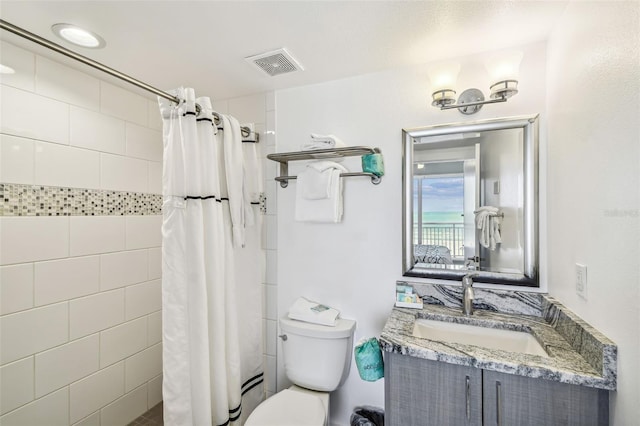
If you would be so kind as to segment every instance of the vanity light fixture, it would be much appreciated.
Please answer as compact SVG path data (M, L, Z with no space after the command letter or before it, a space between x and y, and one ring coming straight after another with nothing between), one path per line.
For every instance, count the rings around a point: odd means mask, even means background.
M81 47L96 49L105 47L106 43L103 38L93 32L71 24L59 23L53 25L51 28L54 34L66 41Z
M460 68L460 64L450 63L437 64L431 67L428 71L432 86L432 105L442 110L449 109L458 109L461 113L469 115L478 112L484 104L506 102L508 98L518 93L518 74L519 66L523 56L522 52L508 52L490 56L484 63L493 83L490 87L490 100L485 100L483 93L479 89L471 88L462 92L456 103L455 98L455 85Z

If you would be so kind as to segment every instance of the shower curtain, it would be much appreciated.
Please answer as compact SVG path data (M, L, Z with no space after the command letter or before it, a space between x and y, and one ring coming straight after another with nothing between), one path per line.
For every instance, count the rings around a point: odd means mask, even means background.
M235 275L235 255L245 245L246 193L243 151L239 124L233 117L222 116L223 131L217 130L209 97L195 98L194 89L180 88L171 93L183 101L178 106L162 98L158 100L163 120L164 163L163 168L163 204L162 247L163 269L162 290L163 310L163 378L164 421L167 426L199 425L238 425L262 398L262 386L247 387L247 381L254 385L262 383L262 349L243 337L244 323L260 323L262 314L246 310L238 297L238 287ZM242 281L242 296L260 297L259 283ZM254 259L254 265L259 265L259 259Z

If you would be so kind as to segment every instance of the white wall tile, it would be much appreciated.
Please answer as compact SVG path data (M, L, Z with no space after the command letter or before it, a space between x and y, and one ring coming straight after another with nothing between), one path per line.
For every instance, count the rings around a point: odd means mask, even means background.
M273 250L266 250L266 284L272 284L277 285L277 252Z
M265 314L265 318L271 320L277 320L277 286L268 284L264 285L265 297L265 305L266 305L264 310Z
M0 315L4 315L33 307L34 302L33 297L33 284L34 280L33 263L15 265L0 267Z
M35 263L34 285L35 305L38 306L91 294L99 292L99 272L100 264L98 256L90 256Z
M38 55L36 58L36 93L68 103L95 110L99 109L99 101L100 95L99 80L85 73L66 66Z
M265 93L265 110L268 111L274 111L276 108L275 103L275 99L276 95L274 91L270 91Z
M34 362L33 357L29 357L6 365L0 368L0 415L4 414L29 402L34 399Z
M266 329L265 340L266 338L265 352L267 355L276 356L277 332L277 322L273 320L266 320Z
M149 381L147 387L148 385L148 401L147 406L148 404L149 409L153 407L162 401L162 380L164 376L160 375L155 378Z
M125 360L125 379L126 391L129 391L148 381L162 373L162 345L158 344L130 357Z
M34 426L38 425L55 426L69 426L69 412L68 408L69 404L68 392L68 388L63 388L58 391L32 402L10 413L0 417L0 424L8 426Z
M157 101L148 100L148 122L147 126L152 129L162 131L163 125L158 103Z
M276 369L276 357L268 355L264 357L265 373L265 389L269 392L276 393L276 376L277 378Z
M240 121L245 123L249 122L258 123L265 123L265 106L266 102L264 93L263 93L231 99L228 100L228 113L235 117Z
M70 218L70 252L71 256L78 256L91 254L106 253L125 250L125 218L121 216L98 216L94 217L84 216L75 216Z
M126 249L134 249L154 247L159 247L162 243L162 236L161 232L162 222L162 215L152 215L150 216L126 216Z
M10 264L67 257L69 253L69 218L65 217L0 217L0 264Z
M147 386L143 385L108 405L101 410L101 425L106 426L125 426L145 412L147 411Z
M148 277L148 254L146 250L137 250L133 251L125 251L102 255L100 266L100 290L103 291L121 287L128 285L147 281Z
M269 215L265 217L266 235L266 249L277 250L277 217L274 215Z
M8 134L64 144L68 144L69 134L69 105L63 103L8 86L0 86L0 114L2 118L0 125L0 131Z
M100 85L101 94L100 101L100 108L101 112L124 120L142 125L147 125L147 120L148 107L147 102L148 100L141 96L129 91L105 82L101 80Z
M139 192L148 192L148 161L104 153L100 155L100 180L102 189L122 191Z
M73 426L100 426L100 413L101 412L97 411L78 422L73 424Z
M84 377L98 370L99 366L98 360L99 356L99 339L97 335L93 335L83 339L77 340L53 349L35 355L35 383L36 397L40 397L50 392Z
M148 327L147 332L147 346L151 346L162 341L162 312L158 311L151 314L147 316L147 323Z
M40 185L100 189L100 181L99 162L100 154L94 151L44 142L35 142L35 184Z
M124 289L118 289L69 301L69 322L70 338L73 339L87 335L119 324L124 321Z
M35 87L35 54L4 41L0 41L0 50L2 58L2 64L10 67L16 72L13 74L0 74L0 83L6 85L30 91L34 91Z
M143 317L136 320L128 322L104 331L100 333L101 344L100 351L100 364L101 368L124 359L129 356L141 351L147 347L147 319Z
M82 147L98 151L124 155L126 151L125 126L125 121L82 108L70 106L70 145Z
M0 318L0 364L4 364L53 347L68 341L68 307L66 302L4 316Z
M132 319L160 310L162 306L161 285L161 281L159 280L152 281L136 285L130 286L126 288L125 303L126 320Z
M267 215L275 215L277 211L277 190L275 181L269 181L265 183L266 199L266 205Z
M148 273L148 278L151 280L161 278L162 272L162 251L160 247L156 248L152 248L148 249L149 268Z
M276 111L268 111L266 114L266 127L265 131L266 141L266 145L271 147L276 145Z
M163 139L161 131L156 130L130 123L126 123L126 156L155 161L162 161L163 149Z
M97 410L114 401L118 398L124 395L124 362L113 365L74 383L70 387L70 419L71 423L75 422L82 419Z
M34 168L34 141L29 139L0 134L0 182L7 183L33 184L35 175Z
M162 184L163 186L162 177L162 168L163 166L161 162L156 162L150 161L148 164L148 192L154 194L162 194Z

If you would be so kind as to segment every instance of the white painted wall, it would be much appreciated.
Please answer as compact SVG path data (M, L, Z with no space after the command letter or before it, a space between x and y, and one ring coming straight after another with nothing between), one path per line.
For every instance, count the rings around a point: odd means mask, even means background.
M524 57L521 68L520 93L507 103L485 106L482 111L471 117L452 111L440 111L430 106L429 83L425 65L399 69L276 92L277 152L296 151L308 139L310 133L335 134L348 145L367 145L379 147L384 155L386 174L380 185L374 187L367 178L349 178L344 181L344 221L339 224L314 224L294 222L295 181L286 189L278 188L277 224L278 230L277 276L278 284L278 315L285 315L288 307L299 295L337 307L344 317L358 320L356 338L378 336L393 305L395 280L402 278L401 265L401 181L401 129L435 124L537 113L545 114L546 43L523 46ZM346 384L331 397L332 424L347 425L352 408L359 404L384 405L383 381L372 383L361 381L354 364ZM490 83L481 56L461 58L462 68L458 86L461 90L476 86L487 93ZM278 389L287 385L279 355ZM346 167L359 170L359 158L345 160ZM541 127L544 146L544 122Z
M640 257L640 44L640 2L611 2L591 3L571 2L548 43L548 96L547 100L549 149L548 156L548 258L549 293L617 343L619 352L618 390L611 398L611 424L623 426L637 423L640 413L640 273L638 262ZM588 300L583 300L575 294L575 262L588 266Z

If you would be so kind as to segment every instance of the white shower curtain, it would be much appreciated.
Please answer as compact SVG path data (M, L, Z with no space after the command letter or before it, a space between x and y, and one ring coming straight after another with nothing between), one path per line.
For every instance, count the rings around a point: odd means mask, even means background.
M243 248L245 233L243 162L239 124L231 117L223 117L224 135L217 132L209 98L195 98L194 90L181 88L171 93L185 101L176 105L165 99L159 100L163 121L164 156L163 179L163 278L162 287L163 309L163 383L164 421L167 426L208 425L239 425L243 410L243 380L262 372L261 353L244 353L238 320L247 321L237 299L234 252ZM248 286L256 294L256 283Z

